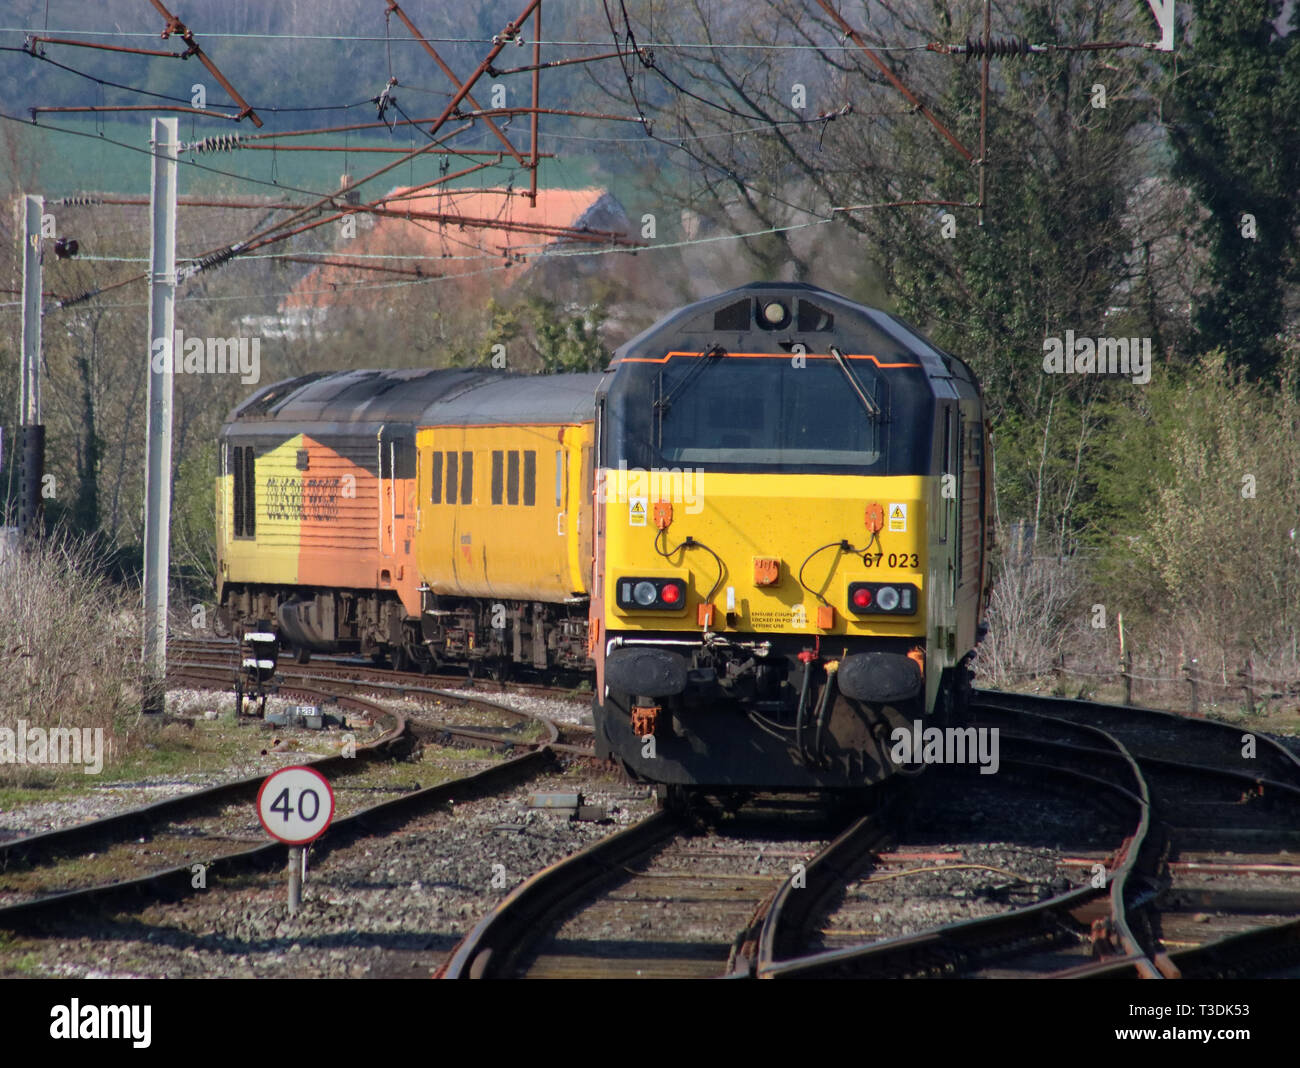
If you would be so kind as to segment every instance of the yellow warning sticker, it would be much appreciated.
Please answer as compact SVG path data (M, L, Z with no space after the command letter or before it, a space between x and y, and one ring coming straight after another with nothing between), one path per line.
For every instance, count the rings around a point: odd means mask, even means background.
M629 526L646 526L647 522L648 501L646 497L629 497Z
M908 504L895 502L888 505L888 530L892 532L907 532Z

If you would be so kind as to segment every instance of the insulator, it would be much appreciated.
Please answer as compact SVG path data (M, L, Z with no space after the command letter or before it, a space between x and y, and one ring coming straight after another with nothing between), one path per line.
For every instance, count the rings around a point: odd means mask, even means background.
M56 202L56 206L97 206L102 204L102 199L87 195L73 195L62 198Z
M208 152L225 152L243 148L241 134L228 134L208 137L186 145L185 151L201 154Z
M82 303L91 299L100 293L100 289L92 289L72 297L67 298L58 302L57 307L61 309L66 308Z
M1002 58L1014 56L1025 56L1037 50L1027 39L1016 35L1004 38L992 37L987 42L982 38L966 38L964 46L956 46L952 51L964 53L967 59L988 55L992 57Z
M218 268L236 256L242 248L242 245L234 245L199 258L195 266L190 273L191 275L208 270Z

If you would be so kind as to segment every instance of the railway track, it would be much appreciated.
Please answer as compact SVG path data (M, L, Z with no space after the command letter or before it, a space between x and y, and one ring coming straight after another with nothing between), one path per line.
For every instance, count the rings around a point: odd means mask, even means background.
M754 974L761 978L859 978L1062 977L1083 975L1101 959L1119 960L1130 970L1151 978L1159 972L1129 924L1129 907L1141 887L1137 877L1150 862L1149 804L1139 770L1117 742L1099 736L1096 744L1109 744L1113 760L1103 767L1084 753L1026 738L1002 743L1001 797L1012 804L1010 784L1035 796L1054 795L1078 812L1122 828L1114 850L1104 865L1104 878L1019 906L903 936L812 952L806 951L821 920L842 905L849 891L894 877L883 857L872 849L848 843L817 867L810 865L806 893L783 888L764 916ZM977 778L953 770L929 780L926 789L961 790L978 786Z
M385 667L355 656L327 654L313 656L305 665L290 657L279 660L278 673L297 675L301 672L324 678L352 679L365 678L391 683L395 680L423 680L429 685L443 684L485 690L511 691L560 698L574 696L575 687L511 679L486 678L465 671L451 672L426 672ZM179 661L237 668L241 657L238 645L229 639L171 639L168 643L169 656Z
M604 977L703 978L745 973L753 950L754 918L763 903L786 882L799 882L846 817L805 801L774 799L747 803L735 812L665 809L545 869L519 886L467 934L439 974L445 978L555 978ZM884 835L877 813L856 820L858 837Z
M589 725L557 721L537 711L522 711L482 693L436 686L434 682L443 681L464 686L467 678L394 671L365 664L316 661L305 667L289 661L279 663L274 678L267 686L267 693L287 697L301 692L301 685L326 684L336 693L382 693L394 697L457 703L468 707L493 708L498 714L514 721L514 729L476 730L469 726L450 731L439 728L441 736L492 744L547 744L558 752L587 758L594 755L594 737ZM219 689L231 688L238 665L238 653L230 643L186 641L175 642L173 671L182 671L193 683ZM501 690L557 699L571 698L573 690L513 682L491 685ZM521 730L540 721L548 735L544 741L526 739ZM425 731L418 719L411 726L418 733Z
M702 816L665 811L595 844L526 880L468 934L443 969L447 977L661 975L783 978L916 976L1201 977L1283 973L1300 959L1300 866L1293 860L1300 837L1300 759L1278 743L1237 727L1149 710L981 691L974 696L972 725L999 728L1004 749L999 783L1092 806L1095 818L1117 828L1112 849L1062 862L1105 872L1101 885L1083 885L988 915L889 939L826 946L838 929L826 919L847 906L852 889L892 876L891 833L881 813L809 829L808 811L773 822L773 811ZM366 691L443 704L438 722L407 723L365 748L381 754L417 738L529 750L545 762L557 752L590 755L590 730L519 711L479 695L427 685L433 679L351 663L285 664L278 669L274 692L355 709L360 717L383 723ZM185 810L183 797L93 824L0 845L0 865L24 857L37 862L114 834L123 842L145 822L166 820ZM187 865L111 886L87 887L0 910L0 925L20 925L85 901L183 887L190 870ZM176 681L207 687L229 685L234 662L230 644L182 643ZM276 864L280 847L266 846L216 857L216 872ZM492 707L504 725L456 724L445 716L468 703ZM356 812L372 821L422 803L414 794ZM203 791L218 808L224 791L255 790L262 777ZM925 777L945 789L964 790L962 774L946 771ZM492 774L458 780L463 789L491 789ZM356 836L346 818L335 822L340 842ZM550 697L573 692L532 686ZM423 804L439 804L433 787Z
M686 855L690 833L669 813L661 813L533 877L479 923L456 950L442 974L449 978L519 976L725 975L770 978L960 977L1167 978L1276 973L1300 960L1300 902L1293 887L1300 868L1290 860L1300 825L1300 786L1294 783L1298 761L1283 747L1261 735L1252 758L1241 756L1241 730L1209 721L1189 721L1163 713L981 693L976 700L974 725L999 728L1003 747L1001 783L1082 803L1119 830L1111 853L1067 860L1093 870L1085 885L998 913L894 938L809 952L825 922L855 884L888 877L890 832L878 813L857 821L839 836L808 853L797 877L750 879L715 871L673 871L670 857ZM602 949L597 916L705 907L732 916L752 900L756 909L735 940L724 969L718 936L694 942L665 933ZM1224 888L1214 881L1230 875L1272 878L1277 885ZM930 781L938 789L964 789L960 771ZM1195 925L1196 940L1178 939L1190 923ZM1264 853L1241 860L1243 845Z
M896 833L889 817L890 805L901 806L909 788L901 785L876 796L883 806L815 842L797 839L776 851L787 863L780 875L718 871L718 828L714 827L714 848L679 816L666 811L592 846L530 879L480 922L455 951L443 972L444 978L550 977L871 977L1062 974L1092 965L1102 948L1157 974L1125 922L1128 881L1146 837L1148 810L1136 769L1098 777L1080 757L1073 768L1062 767L1060 754L1025 747L1009 761L1018 775L1036 785L1050 766L1057 790L1101 793L1097 805L1130 820L1130 834L1119 847L1104 888L1085 887L987 917L912 936L824 952L803 952L838 899L861 877L877 870ZM756 847L731 826L721 848L752 859ZM768 823L749 830L768 842L797 833L787 824Z
M93 821L0 843L0 928L19 929L81 909L179 896L194 890L194 865L202 864L207 880L284 864L287 848L243 827L227 830L230 823L248 823L248 811L265 776L260 774L209 787ZM344 692L289 685L280 693L332 706L360 718L360 724L384 724L379 738L356 745L354 755L331 756L304 762L338 784L340 815L314 849L321 853L453 800L505 788L554 766L555 751L547 744L558 736L554 724L543 723L541 739L524 744L529 751L503 760L498 766L416 790L384 779L382 765L410 754L421 734L435 741L456 741L513 752L516 745L507 735L449 723L414 728L407 717L371 700ZM171 682L200 686L213 685L214 668L184 668L170 676ZM477 704L501 713L499 704L458 697L461 707ZM147 874L106 880L99 873L143 870ZM377 784L356 783L378 774ZM505 708L512 718L523 715Z
M1190 719L1152 710L1004 694L979 694L974 706L979 721L1030 730L1041 737L1056 735L1061 744L1080 745L1077 733L1103 728L1128 748L1148 787L1157 839L1156 864L1147 873L1140 911L1149 953L1166 978L1267 974L1300 962L1300 865L1295 858L1300 841L1300 760L1272 738L1211 720ZM1119 976L1131 974L1114 966L1094 970L1095 975Z

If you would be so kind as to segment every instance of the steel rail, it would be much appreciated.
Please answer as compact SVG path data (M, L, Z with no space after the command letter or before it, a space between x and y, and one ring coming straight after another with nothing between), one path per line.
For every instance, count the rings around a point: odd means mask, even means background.
M977 689L972 693L971 706L976 712L982 706L1049 716L1075 723L1078 717L1087 715L1109 721L1109 730L1121 730L1126 720L1139 729L1144 724L1179 733L1193 731L1204 737L1222 737L1230 749L1240 752L1240 737L1244 732L1253 735L1273 762L1300 781L1300 757L1267 734L1208 718L1194 718L1167 711L1136 706L1091 702L1074 699L1021 694Z
M544 934L548 923L575 900L590 893L595 884L619 872L625 863L668 837L683 826L678 817L663 809L641 821L596 842L533 875L515 889L473 927L435 977L451 979L507 977L514 963Z
M1300 822L1300 777L1295 771L1297 763L1290 751L1267 736L1251 731L1252 736L1265 741L1269 767L1279 778L1260 772L1180 760L1147 752L1134 754L1156 796L1153 805L1157 817L1166 805L1165 824L1178 813L1177 802L1164 800L1172 777L1225 784L1241 803L1258 802L1249 812L1286 806L1285 812L1273 812L1271 822L1282 825L1275 835L1291 845ZM1122 734L1126 729L1146 732L1153 726L1182 738L1190 729L1202 737L1218 736L1228 742L1221 754L1230 765L1239 752L1242 728L1212 720L1186 718L1178 714L1132 706L1099 705L1077 700L998 694L999 704L990 703L982 693L973 706L976 712L1005 717L1022 717L1066 732L1094 730L1080 718L1111 720L1109 727ZM1238 961L1268 959L1276 944L1276 956L1286 957L1295 938L1290 925L1271 924L1199 946L1175 950L1156 949L1151 956L1167 978L1189 977L1182 968L1189 962L1195 976L1209 974L1207 961ZM1232 913L1266 910L1284 913L1293 911L1295 892L1264 889L1224 898L1206 887L1167 885L1161 879L1161 889L1144 902L1155 919L1191 901L1204 908L1219 908ZM1133 968L1099 961L1061 974L1062 978L1133 977ZM1188 834L1194 841L1200 828L1182 828L1170 823L1175 838L1165 846L1165 852L1178 848ZM1159 866L1165 874L1184 866L1200 870L1200 865L1181 866L1161 858ZM1141 736L1129 746L1157 744L1154 739ZM1092 759L1104 759L1108 754L1093 749ZM1063 743L1040 740L1038 744L1049 747ZM1300 872L1290 866L1275 874ZM1047 707L1047 712L1029 711L1034 707ZM1205 870L1218 871L1218 865L1208 865Z
M546 732L546 738L537 742L511 742L507 738L484 731L445 725L431 726L427 729L470 738L495 739L509 744L542 746L558 743L560 735L559 724L541 713L520 710L488 697L406 683L345 678L282 667L277 669L276 678L326 682L359 690L382 689L395 691L395 696L400 697L416 694L434 696L471 705L480 705L522 721L535 721L542 724ZM229 670L218 666L204 664L192 665L180 661L173 677L205 682L230 682ZM295 685L272 680L268 693L276 695L281 692L304 692ZM346 695L324 694L329 699Z
M0 842L0 868L16 862L33 862L77 853L87 848L136 836L161 822L247 798L254 798L266 775L258 774L200 789L84 823ZM393 720L395 725L379 738L356 746L357 757L329 756L305 763L321 772L348 770L360 761L390 756L395 747L409 744L409 728L405 717L369 702L349 698Z
M807 863L800 878L793 873L760 908L761 922L752 945L742 944L734 960L733 974L761 974L783 955L789 955L793 941L803 935L809 922L821 909L827 898L850 878L872 852L884 843L889 834L878 813L869 813L858 820Z
M779 949L789 944L783 932L783 908L777 908L765 925L772 927L754 971L759 978L876 978L903 974L955 975L1026 947L1053 945L1092 929L1094 921L1106 919L1121 942L1123 967L1149 978L1159 977L1163 971L1140 944L1128 924L1126 900L1130 876L1149 840L1151 809L1147 785L1134 758L1113 738L1096 728L1078 728L1109 739L1114 756L1126 769L1129 786L1048 762L1061 752L1043 748L1034 759L1003 759L1002 765L1040 778L1044 771L1086 788L1093 797L1099 791L1137 813L1136 825L1119 850L1105 888L1081 887L1019 909L950 924L911 935L782 960L775 959ZM1022 743L1030 757L1033 739Z
M311 846L321 857L362 837L382 832L383 827L398 824L433 807L496 790L553 767L554 754L545 748L510 759L492 768L377 803L333 821L326 833ZM118 908L130 908L129 899L145 895L150 903L164 897L177 898L196 892L190 863L131 879L45 896L0 908L0 929L23 929L34 924L65 919L71 911L112 904ZM215 857L205 863L207 876L226 877L251 871L272 869L287 862L289 847L277 841L264 845Z

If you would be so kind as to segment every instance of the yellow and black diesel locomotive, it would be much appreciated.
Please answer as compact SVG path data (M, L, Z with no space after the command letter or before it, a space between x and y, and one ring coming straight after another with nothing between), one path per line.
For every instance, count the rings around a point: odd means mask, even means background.
M596 652L598 747L647 780L684 784L836 787L879 781L893 772L887 743L892 729L959 702L968 677L963 663L979 639L987 591L991 476L981 394L971 371L892 316L809 286L757 283L684 308L619 348L597 392L597 507L591 624Z
M488 371L359 371L278 382L236 409L222 431L218 505L220 618L233 629L271 626L300 653L353 650L427 670L446 662L503 674L513 668L594 670L597 750L649 782L706 786L849 787L879 781L896 770L888 756L889 732L929 713L943 717L961 702L987 599L992 466L980 390L970 369L891 316L811 286L760 282L681 308L619 349L603 375L520 376Z

